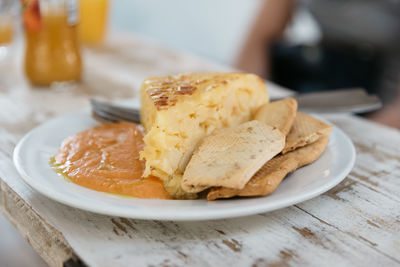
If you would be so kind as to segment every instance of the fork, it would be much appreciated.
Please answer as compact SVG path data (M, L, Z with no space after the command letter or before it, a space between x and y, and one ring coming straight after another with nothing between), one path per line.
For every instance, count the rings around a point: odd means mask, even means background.
M375 95L368 95L364 89L360 88L350 88L339 90L302 94L298 94L293 96L298 102L299 110L303 112L320 113L332 113L345 112L360 113L372 111L380 108L382 104L379 98ZM91 99L92 114L94 118L102 122L117 122L126 121L140 123L140 111L137 109L124 107L94 99ZM276 101L280 99L272 99Z
M92 109L92 116L97 120L101 122L117 122L126 121L131 122L140 123L140 111L137 109L123 107L113 104L108 103L94 99L91 99L90 101Z

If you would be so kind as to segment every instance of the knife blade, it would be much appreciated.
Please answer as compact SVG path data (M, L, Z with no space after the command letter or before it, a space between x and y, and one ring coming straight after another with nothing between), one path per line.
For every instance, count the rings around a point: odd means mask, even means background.
M362 88L350 88L348 89L341 89L330 91L317 92L300 94L290 96L296 99L298 103L299 111L310 113L363 113L372 111L382 107L382 101L375 95L370 95ZM278 100L277 98L272 100Z

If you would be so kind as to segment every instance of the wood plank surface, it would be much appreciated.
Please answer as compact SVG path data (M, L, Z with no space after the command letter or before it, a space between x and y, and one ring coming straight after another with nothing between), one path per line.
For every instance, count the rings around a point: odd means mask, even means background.
M85 51L85 79L82 84L71 88L33 89L29 87L20 71L21 66L17 64L6 79L0 82L0 198L1 210L50 266L86 264L90 266L328 266L400 266L400 142L400 132L362 119L347 115L331 115L326 118L342 129L352 138L357 150L356 166L344 181L323 195L294 206L268 213L232 219L198 222L165 222L136 220L100 215L72 208L53 201L37 193L22 181L12 164L12 152L19 139L33 127L53 117L85 107L89 97L98 96L109 99L122 99L136 96L142 79L148 76L178 72L223 70L223 68L190 56L168 50L138 39L127 39L115 38L115 42L94 50Z

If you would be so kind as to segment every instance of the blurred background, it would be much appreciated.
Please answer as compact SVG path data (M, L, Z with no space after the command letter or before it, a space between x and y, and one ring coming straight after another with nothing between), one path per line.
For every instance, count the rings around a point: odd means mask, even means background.
M154 0L142 1L118 0L113 2L111 13L110 27L115 30L134 33L149 37L163 44L175 49L186 51L226 64L234 64L236 55L237 55L252 23L255 15L264 0L221 0L215 1L211 0L195 1L174 0L164 1Z
M122 0L114 3L112 10L111 28L144 35L175 49L187 51L245 71L255 73L278 84L301 93L357 87L365 88L370 93L379 95L385 106L382 111L364 115L383 124L400 128L400 35L400 0L354 0L350 1L332 0L283 0L279 1L269 0L235 0L205 1L197 2L174 0L166 3L154 0L143 2Z
M365 88L370 93L377 94L386 106L379 112L363 115L380 123L399 128L400 98L398 93L400 86L399 78L400 62L400 0L319 0L242 0L196 1L172 0L168 1L154 0L143 1L113 0L78 0L74 1L58 0L2 0L0 8L0 66L7 66L4 54L7 41L24 39L27 46L25 57L25 75L33 85L49 85L54 81L81 80L82 66L79 46L93 47L105 44L117 33L144 37L169 48L190 53L239 70L254 73L292 90L302 93L357 87ZM40 27L38 2L44 15L43 25L53 25L57 32L67 30L71 49L53 63L55 50L45 55L37 49L43 42L34 37ZM67 3L68 22L65 26L53 15L57 13L57 7ZM14 34L10 34L7 18L12 17L17 23L12 26L17 29ZM11 12L6 3L22 3ZM58 37L47 41L61 44L68 41L57 40ZM21 5L23 10L21 19Z
M80 46L94 47L104 45L116 34L133 35L148 39L174 50L184 51L247 72L252 72L283 86L301 93L357 87L363 87L370 93L378 94L384 104L381 110L363 116L389 126L400 128L400 0L394 0L260 0L205 0L201 1L169 0L80 0L74 5L68 0L68 10L80 18L68 15L68 23L74 27L64 26L51 14L41 22L59 26L53 27L57 33L62 29L67 30L71 45L66 55L74 60L60 64L66 76L61 77L38 71L39 63L51 69L58 68L52 55L44 57L38 53L39 42L35 34L39 28L36 3L41 3L43 10L55 11L62 1L43 0L0 0L0 83L6 80L6 75L1 75L16 55L15 48L22 43L27 47L24 60L26 77L34 85L48 85L55 81L77 80L81 78ZM0 243L0 266L27 266L22 258L11 253L9 248L17 248L31 259L29 266L40 266L44 264L5 220L0 217L0 231L5 238ZM60 42L55 39L50 42Z

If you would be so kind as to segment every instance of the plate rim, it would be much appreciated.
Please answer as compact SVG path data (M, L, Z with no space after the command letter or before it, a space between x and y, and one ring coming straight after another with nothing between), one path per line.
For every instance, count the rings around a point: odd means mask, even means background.
M28 139L37 131L42 127L59 120L67 119L67 117L79 115L87 115L88 110L84 109L51 119L33 128L20 139L13 152L13 162L20 176L25 183L39 193L55 201L71 207L100 214L112 216L117 216L135 219L170 221L194 221L213 220L242 217L276 210L295 205L313 198L326 192L344 180L354 166L356 158L356 151L352 140L338 127L320 116L313 114L312 115L334 126L332 133L346 141L350 154L350 160L346 166L340 172L335 178L324 184L316 188L307 194L291 197L272 206L270 203L262 203L249 209L243 209L236 210L229 209L223 213L221 210L215 210L206 214L200 213L187 214L177 213L165 213L143 212L143 210L134 210L124 211L123 209L106 211L98 206L85 203L79 203L72 201L56 190L48 192L34 182L31 181L35 180L26 171L20 158L20 153ZM202 199L196 200L160 200L163 201L206 201ZM153 199L135 199L141 201L161 201ZM267 196L261 196L263 197L245 198L241 200L262 198ZM240 199L236 199L232 201L240 201ZM95 191L90 189L85 188L86 190ZM96 191L100 193L107 194L107 193ZM222 201L230 201L228 200L219 200Z

